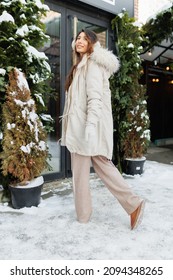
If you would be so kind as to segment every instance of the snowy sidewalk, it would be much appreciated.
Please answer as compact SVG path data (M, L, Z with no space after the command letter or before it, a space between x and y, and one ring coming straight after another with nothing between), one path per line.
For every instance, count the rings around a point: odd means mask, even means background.
M135 192L147 200L146 207L142 224L134 231L130 231L130 220L126 213L108 190L96 176L91 174L91 189L93 204L93 214L91 220L88 224L81 224L76 221L71 183L71 179L62 181L60 187L51 189L51 183L48 184L48 188L42 194L42 200L39 207L25 208L18 210L12 209L8 205L0 204L0 240L1 245L0 256L0 260L21 259L26 259L39 260L43 259L80 260L100 260L104 259L111 260L158 259L169 260L173 259L173 170L173 166L150 161L146 161L145 166L145 171L142 176L126 177L125 178Z

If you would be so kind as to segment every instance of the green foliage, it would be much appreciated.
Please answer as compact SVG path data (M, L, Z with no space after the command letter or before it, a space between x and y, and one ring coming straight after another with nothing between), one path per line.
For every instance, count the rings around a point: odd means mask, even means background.
M173 38L173 6L157 14L155 18L152 18L148 21L142 27L142 29L147 39L147 44L145 41L144 46L146 48L151 48L155 45L157 45L166 39L166 40L170 39L172 42Z
M50 67L48 63L48 59L43 52L39 52L38 49L42 47L49 38L45 33L45 26L42 21L42 18L49 9L47 5L44 5L42 0L27 0L23 1L19 0L5 0L0 2L0 117L0 135L3 131L3 137L7 137L7 135L4 131L5 127L3 121L2 115L7 114L8 109L6 107L6 114L4 107L4 102L6 102L7 89L9 82L9 74L11 70L15 68L23 72L27 80L32 97L35 101L38 115L46 112L47 108L46 109L47 101L51 93L49 82L52 76ZM9 173L0 173L1 180L5 183L2 184L7 186L7 182L14 176ZM52 120L48 121L50 122L44 121L44 130L51 131ZM0 153L2 150L2 140L0 143ZM43 165L41 162L37 164Z
M146 105L147 105L145 94L145 89L142 85L136 84L137 88L136 93L134 93L133 99L132 101L133 105L133 109L129 110L127 110L127 112L126 116L128 125L127 126L127 130L124 138L122 144L122 146L124 154L124 158L140 158L146 153L150 138L149 123L149 117L147 113Z
M34 98L35 91L44 95L45 90L43 86L42 86L45 81L51 77L51 70L47 61L48 60L44 53L38 52L37 49L44 45L44 43L48 40L48 36L45 33L45 26L41 20L41 17L46 14L47 6L45 5L41 5L41 0L38 6L39 0L38 2L34 0L33 1L27 0L25 2L18 0L8 0L0 2L0 68L5 69L6 71L6 75L4 79L4 83L1 82L0 90L1 102L3 101L3 97L5 93L5 88L8 81L8 66L19 68L25 74Z
M144 132L148 128L149 124L145 100L146 98L144 93L145 89L138 82L142 71L140 55L142 49L141 44L143 40L143 32L135 22L134 18L130 18L127 12L123 12L115 17L112 22L112 28L116 31L118 40L115 43L117 48L121 66L119 72L110 78L112 98L113 115L115 129L114 146L114 159L120 170L122 169L122 162L125 157L142 157L147 148L148 140ZM140 127L140 134L139 131L139 125ZM143 117L145 113L146 117Z

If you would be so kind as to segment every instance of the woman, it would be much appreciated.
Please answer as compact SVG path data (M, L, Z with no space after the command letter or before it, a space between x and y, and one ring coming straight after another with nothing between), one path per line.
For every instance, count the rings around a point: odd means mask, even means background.
M144 200L133 194L131 190L126 183L124 179L111 161L113 148L113 124L111 102L111 95L109 87L109 77L119 69L119 62L116 56L111 52L101 47L96 34L89 30L82 30L73 42L72 47L76 56L76 63L72 68L66 80L66 98L62 123L62 135L61 144L67 147L71 154L71 160L73 179L73 187L77 220L82 223L87 223L91 216L92 211L91 198L89 186L89 181L90 167L91 161L95 171L111 192L118 200L127 213L130 215L131 225L131 229L134 229L139 223L144 207Z

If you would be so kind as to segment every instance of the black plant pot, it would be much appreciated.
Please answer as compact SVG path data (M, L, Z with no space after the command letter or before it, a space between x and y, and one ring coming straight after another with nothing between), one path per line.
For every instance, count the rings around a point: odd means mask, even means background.
M11 200L13 208L18 209L25 207L27 207L38 206L40 202L41 196L41 192L43 185L43 177L41 176L31 181L31 184L23 186L9 186L9 189L11 193Z
M144 172L143 167L144 169L144 164L146 160L146 158L144 157L137 159L125 159L123 165L123 172L126 174L131 175L135 175L139 174L140 175Z

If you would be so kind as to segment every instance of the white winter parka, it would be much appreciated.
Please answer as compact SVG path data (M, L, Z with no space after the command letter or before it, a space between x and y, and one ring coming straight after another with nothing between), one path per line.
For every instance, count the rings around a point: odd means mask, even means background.
M61 145L66 146L71 153L76 153L87 156L91 156L102 155L109 159L112 159L113 143L113 125L111 101L111 95L109 87L109 78L113 73L118 71L119 67L119 62L116 56L110 51L101 47L99 42L96 42L93 53L89 56L86 53L78 65L71 85L66 95L65 105L62 120L62 132ZM95 146L90 146L85 139L85 129L88 124L94 125L96 132L96 139L94 139Z

